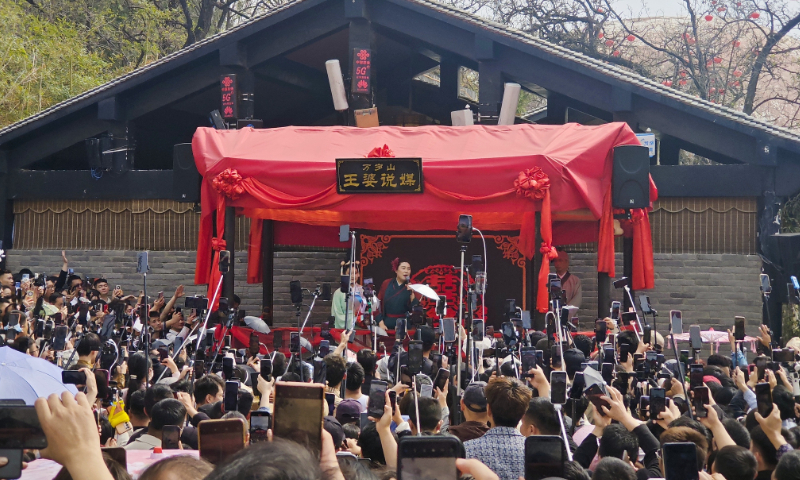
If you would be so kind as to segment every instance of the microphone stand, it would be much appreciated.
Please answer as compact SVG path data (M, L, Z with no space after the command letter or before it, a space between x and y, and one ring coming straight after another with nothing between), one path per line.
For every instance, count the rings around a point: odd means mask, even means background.
M573 457L570 449L562 414L562 404L554 404L554 407L557 413L559 420L562 438L564 442L564 447L566 451L568 461L571 462L573 461ZM574 410L574 403L573 408Z

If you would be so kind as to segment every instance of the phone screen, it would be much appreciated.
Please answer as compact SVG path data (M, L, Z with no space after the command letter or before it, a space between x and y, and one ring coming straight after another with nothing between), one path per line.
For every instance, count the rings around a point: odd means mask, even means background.
M564 477L563 466L565 462L563 444L561 437L557 436L536 435L525 438L525 480L539 480L550 477Z
M370 387L370 391L368 401L368 412L370 416L377 419L383 416L385 403L385 393L388 386L387 382L377 380L373 380Z
M0 448L7 449L42 449L47 447L47 441L39 421L38 416L33 406L3 406L0 410Z
M250 444L264 442L268 440L267 435L267 431L271 426L271 416L268 412L258 411L252 411L250 414Z
M617 301L613 301L611 305L611 309L610 313L611 319L615 320L619 320L620 316L620 309L621 303Z
M455 328L456 320L453 318L446 318L443 320L444 342L456 342L456 326Z
M598 344L605 342L607 337L607 323L603 320L597 320L595 324L595 337Z
M484 327L484 320L473 320L473 339L476 343L484 340L484 334L485 336Z
M397 392L393 390L389 390L389 394L390 404L393 412L396 407L397 403ZM449 370L448 372L448 378L449 376Z
M66 343L66 338L68 331L68 327L63 325L55 328L55 335L52 344L52 349L56 351L61 351L65 349Z
M333 414L335 402L336 395L332 393L325 393L325 399L327 404L328 410L326 411L328 411L327 415L332 416Z
M605 416L605 415L600 407L605 406L606 408L610 408L610 404L605 400L599 397L606 396L608 394L602 390L604 390L599 384L593 384L590 388L586 390L585 394L588 399L592 402L596 410L601 416Z
M709 404L709 391L707 387L703 386L701 387L697 387L693 389L694 396L693 401L694 404L696 417L701 418L705 418L709 415L705 405Z
M743 341L745 337L745 317L739 316L735 316L734 334L735 340L739 341Z
M238 398L239 382L235 381L226 381L225 385L224 398L224 408L225 412L237 411L238 405Z
M450 376L450 371L444 368L440 368L438 371L433 383L435 387L443 391L445 388Z
M180 427L176 426L165 425L162 429L162 449L179 449L180 437L181 432Z
M643 332L642 341L646 344L651 344L652 342L651 338L652 336L652 329L650 326L646 326L644 327L643 328Z
M622 363L627 363L630 352L630 345L626 343L620 343L619 346L619 362Z
M265 356L260 362L260 375L268 382L272 380L271 373L272 375L272 361L269 356Z
M650 419L654 421L658 420L658 415L666 409L666 404L665 389L661 388L652 388L649 395L650 399Z
M369 423L369 413L367 412L362 412L360 415L360 429L363 430Z
M86 376L84 372L76 370L64 370L61 372L62 376L62 384L85 385L86 383Z
M760 274L761 288L762 292L766 293L770 293L771 291L770 279L768 274Z
M755 390L757 402L757 411L761 416L766 418L771 413L773 406L771 391L769 383L758 383Z
M220 463L244 448L245 429L245 425L243 421L239 419L228 419L224 420L206 420L198 424L198 444L200 457L215 465Z
M410 374L413 375L420 373L422 367L423 357L423 346L421 341L409 341L408 362L408 369Z
M459 475L455 464L460 452L460 442L456 437L436 436L405 436L398 443L398 461L397 480L457 480Z
M691 364L690 367L690 387L692 390L697 387L703 386L703 366L699 364Z
M557 371L552 371L550 375L551 393L551 403L556 404L562 404L566 403L567 397L567 372Z
M522 347L521 352L521 362L522 376L529 376L528 372L535 367L536 363L536 349L532 347Z
M293 353L299 353L300 351L300 342L299 333L297 332L291 332L290 335L290 352Z
M699 474L697 467L697 459L696 448L695 443L683 442L681 443L667 443L663 445L662 450L663 463L665 470L665 480L698 480Z
M692 349L698 350L702 348L702 339L700 333L700 327L696 325L692 325L690 328L690 341Z
M273 417L273 432L275 436L294 441L310 448L314 451L321 451L321 437L323 406L323 386L296 382L278 382L275 387L275 401Z
M603 379L607 384L611 384L613 380L614 367L614 363L603 363L602 368L602 375Z
M672 333L677 335L683 333L682 326L682 312L678 310L671 310L670 314Z

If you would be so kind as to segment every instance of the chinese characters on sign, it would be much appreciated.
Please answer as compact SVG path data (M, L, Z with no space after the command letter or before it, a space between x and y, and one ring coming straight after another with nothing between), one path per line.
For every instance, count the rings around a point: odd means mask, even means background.
M353 52L353 66L351 88L351 92L355 94L370 94L371 88L371 53L370 49L355 48Z
M238 117L237 86L235 74L222 75L220 82L221 100L221 114L224 119L237 119Z
M337 193L423 193L422 162L420 158L359 158L357 159L337 159Z

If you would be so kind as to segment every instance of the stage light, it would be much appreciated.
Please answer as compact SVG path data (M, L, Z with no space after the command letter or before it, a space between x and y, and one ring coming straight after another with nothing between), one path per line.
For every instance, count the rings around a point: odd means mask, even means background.
M462 110L451 111L451 120L452 126L470 126L474 125L473 113L468 106Z
M325 63L335 110L340 111L348 110L349 106L343 82L343 78L339 60L337 59L327 60Z
M518 83L505 83L504 90L503 99L500 112L498 119L498 125L514 125L516 113L520 95L521 87Z

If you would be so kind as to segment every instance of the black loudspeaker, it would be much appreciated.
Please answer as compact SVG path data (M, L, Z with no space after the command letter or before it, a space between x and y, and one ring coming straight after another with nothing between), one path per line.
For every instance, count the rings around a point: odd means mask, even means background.
M614 155L612 185L612 202L614 208L632 209L637 208L646 208L650 206L649 187L649 172L650 160L648 147L631 145L614 147Z
M800 276L800 233L784 233L782 234L776 234L772 235L776 243L775 243L779 257L774 260L779 263L785 274L787 279L790 276Z
M190 203L200 203L200 189L201 177L197 169L193 156L191 143L174 144L173 151L173 199L178 201Z

